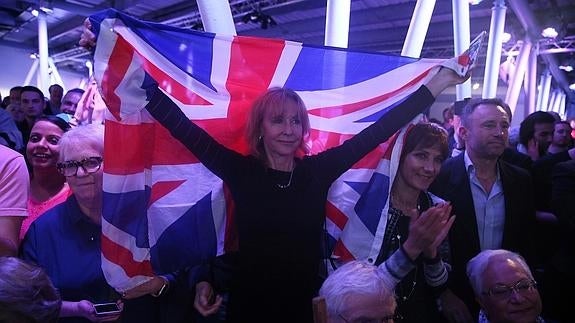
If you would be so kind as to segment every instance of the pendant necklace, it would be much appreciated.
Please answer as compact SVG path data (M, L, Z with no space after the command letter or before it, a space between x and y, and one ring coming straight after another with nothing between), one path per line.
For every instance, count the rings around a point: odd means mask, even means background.
M289 187L291 185L293 174L295 167L295 165L291 170L289 179L287 183L288 184L277 184L276 182L277 187L281 189L285 189Z

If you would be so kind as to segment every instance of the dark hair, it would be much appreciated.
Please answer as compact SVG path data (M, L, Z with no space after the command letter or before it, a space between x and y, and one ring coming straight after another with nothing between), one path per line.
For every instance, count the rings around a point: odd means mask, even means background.
M443 159L447 158L449 154L448 139L447 131L437 124L426 122L421 122L409 128L405 136L404 143L400 159L400 163L404 161L405 156L417 148L426 148L438 146Z
M21 90L21 94L23 94L25 92L34 92L40 95L40 98L43 99L45 98L43 92L38 88L34 86L29 85L27 86L23 86Z
M453 105L450 106L446 108L442 111L442 115L445 121L452 119L453 119L454 116ZM447 119L446 116L446 112L447 114Z
M527 146L530 139L532 139L534 135L535 131L535 124L555 124L555 118L550 114L546 112L542 111L536 111L527 116L520 124L519 137L519 141L522 145Z
M36 122L43 121L51 122L52 123L59 127L63 132L66 132L71 129L71 128L70 124L63 119L54 115L44 115L42 116L36 120Z
M58 87L63 90L63 87L58 84L53 84L49 87L48 91L51 92L53 88Z
M48 276L42 268L36 266L14 257L0 257L0 322L55 322L59 314L62 301L58 292L54 287Z
M76 93L83 94L85 91L83 89L79 88L75 88L68 90L69 91L65 94L72 93Z
M461 122L464 127L469 127L470 125L469 123L471 115L479 105L493 105L501 107L506 113L510 122L511 122L512 116L510 107L502 100L498 98L490 98L486 99L479 98L475 99L469 99L466 103L461 112Z
M558 121L557 122L556 120L555 125L559 124L563 124L567 125L571 130L572 128L570 124L570 122L564 120L560 120Z
M9 92L15 91L19 91L21 92L23 87L21 86L14 86L16 87L12 87Z

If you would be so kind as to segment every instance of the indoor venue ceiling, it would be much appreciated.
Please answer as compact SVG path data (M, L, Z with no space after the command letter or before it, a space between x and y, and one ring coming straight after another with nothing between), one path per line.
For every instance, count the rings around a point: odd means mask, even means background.
M31 11L41 7L48 8L47 24L48 28L49 53L59 68L86 72L85 61L90 55L77 45L81 32L81 24L86 17L100 10L114 8L149 21L159 22L186 28L202 29L196 1L183 0L2 0L0 4L0 45L29 49L31 53L37 52L37 20ZM505 29L511 36L511 40L504 44L502 63L506 55L517 53L522 40L529 38L539 50L538 63L538 75L546 68L550 69L554 78L554 85L565 90L573 103L575 95L567 87L575 82L575 71L565 71L563 66L570 64L575 67L575 0L506 0L505 4L507 8ZM238 35L245 35L286 39L311 44L321 45L324 41L326 6L327 0L229 0ZM351 0L349 48L399 54L406 36L412 14L416 4L416 0ZM448 58L453 56L453 31L452 0L437 0L421 56L429 58ZM471 32L472 38L484 30L489 31L492 9L494 1L485 0L480 2L470 6ZM553 26L559 32L555 39L543 38L540 33L543 27ZM479 66L474 73L474 82L482 83L483 66ZM479 62L484 65L486 49L485 45ZM254 23L249 18L251 13L257 13Z

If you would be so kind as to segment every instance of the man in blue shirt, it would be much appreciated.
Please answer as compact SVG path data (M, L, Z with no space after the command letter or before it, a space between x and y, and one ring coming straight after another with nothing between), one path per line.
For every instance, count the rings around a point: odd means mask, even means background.
M457 217L449 235L450 253L452 268L449 280L449 289L441 295L441 305L443 313L450 321L465 322L475 320L479 309L465 274L466 263L482 250L502 248L518 252L528 259L532 258L532 248L529 244L534 227L535 217L532 182L529 173L500 159L508 143L509 118L507 105L499 99L470 99L464 107L461 116L461 126L458 130L458 134L465 143L465 152L446 161L442 166L440 173L430 188L431 192L452 203L454 213Z

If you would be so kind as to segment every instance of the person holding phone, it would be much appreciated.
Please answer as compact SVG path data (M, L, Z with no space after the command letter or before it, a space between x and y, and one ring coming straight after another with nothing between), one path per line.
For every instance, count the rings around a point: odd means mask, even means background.
M164 305L173 301L165 299L170 289L174 289L174 275L156 276L149 281L121 295L108 285L101 268L101 230L104 136L104 126L95 124L76 127L65 133L60 140L60 154L57 168L65 176L73 194L67 200L48 211L31 225L22 242L22 257L37 264L44 269L60 292L63 300L59 322L100 322L117 321L121 316L122 322L138 323L149 322L162 322L162 318L166 318L165 322L177 322L186 321L186 317L178 316L178 312L172 316L166 314Z
M62 203L49 210L41 217L32 223L22 242L22 258L35 263L44 269L61 294L63 302L60 312L60 322L104 322L118 320L122 311L123 303L118 303L119 311L105 314L98 314L93 304L116 302L121 297L107 284L101 269L100 232L102 195L103 127L86 126L81 129L77 128L69 135L62 135L59 142L60 152L57 168L65 177L73 194Z

